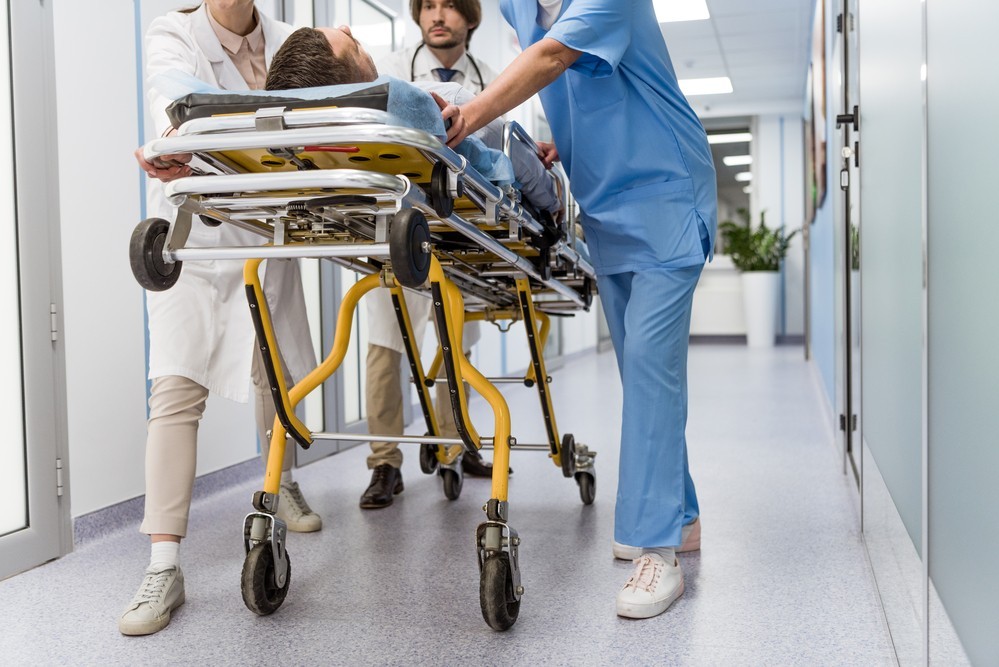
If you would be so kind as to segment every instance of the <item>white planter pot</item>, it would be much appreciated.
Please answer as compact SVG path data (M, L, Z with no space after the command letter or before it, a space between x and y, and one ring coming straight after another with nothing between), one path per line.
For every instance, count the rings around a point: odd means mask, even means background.
M763 271L742 272L743 292L747 333L747 340L749 347L770 347L775 346L779 282L780 276L779 272Z

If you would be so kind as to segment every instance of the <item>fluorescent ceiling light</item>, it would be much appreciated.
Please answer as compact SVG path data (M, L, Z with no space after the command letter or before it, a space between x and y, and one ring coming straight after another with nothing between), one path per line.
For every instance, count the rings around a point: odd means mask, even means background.
M741 182L749 182L752 178L752 173L747 171L748 172L743 172L737 173L734 177L736 181Z
M752 191L752 185L748 185L744 187L742 191L746 194L750 194Z
M684 95L690 96L733 93L733 88L729 77L714 77L711 78L683 79L679 80L679 85Z
M707 134L708 144L740 143L752 141L752 134L748 132L739 132L736 133Z
M740 166L752 164L752 155L738 155L736 156L727 156L723 157L723 163L727 166Z
M654 0L654 6L657 18L660 23L689 21L696 20L704 20L710 18L710 14L706 4L706 0Z

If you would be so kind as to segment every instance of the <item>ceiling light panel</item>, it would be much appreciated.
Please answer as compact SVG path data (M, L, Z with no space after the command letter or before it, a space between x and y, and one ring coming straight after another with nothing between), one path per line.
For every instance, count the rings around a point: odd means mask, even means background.
M752 164L752 155L736 155L734 156L727 156L723 157L723 163L727 166L743 166Z
M733 93L733 88L729 77L712 77L710 78L686 79L680 79L678 82L681 90L685 96L692 96L722 94Z
M709 144L743 143L747 143L752 141L752 134L748 132L738 132L734 133L723 133L707 134Z
M659 23L664 23L703 20L710 18L710 14L706 4L706 0L654 0L653 4Z

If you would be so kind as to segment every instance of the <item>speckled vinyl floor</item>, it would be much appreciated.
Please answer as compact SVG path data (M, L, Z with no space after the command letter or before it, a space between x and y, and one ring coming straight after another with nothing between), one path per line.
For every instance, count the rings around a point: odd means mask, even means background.
M703 524L703 551L681 556L687 592L666 614L644 622L621 619L614 614L614 595L630 573L631 565L612 560L611 549L621 394L612 353L586 355L552 374L558 426L599 451L597 501L583 507L576 486L538 452L514 452L509 522L522 534L521 563L525 592L517 625L504 634L491 631L481 618L473 537L490 489L487 480L467 479L458 501L445 500L438 477L423 476L411 446L404 465L406 490L388 510L361 511L356 502L368 481L362 446L295 472L312 506L324 516L323 532L289 537L293 581L285 605L270 617L256 617L245 608L239 594L242 520L258 482L244 482L197 501L181 554L188 597L168 628L154 636L131 638L118 634L116 617L135 591L148 557L148 543L134 524L83 545L66 557L0 583L0 661L5 665L423 665L888 665L893 656L859 533L853 480L844 475L823 415L817 386L799 348L753 351L741 346L701 345L691 347L689 441L692 471L699 490ZM543 434L536 394L516 385L504 389L515 415L514 434L521 442L540 442ZM481 403L472 404L482 433L493 430Z

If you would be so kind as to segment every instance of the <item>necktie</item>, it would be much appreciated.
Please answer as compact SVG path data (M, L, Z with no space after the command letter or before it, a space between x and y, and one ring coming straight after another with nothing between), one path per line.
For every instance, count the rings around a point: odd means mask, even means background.
M439 81L444 82L450 82L452 79L459 71L454 69L444 68L436 68L432 70L437 76Z

